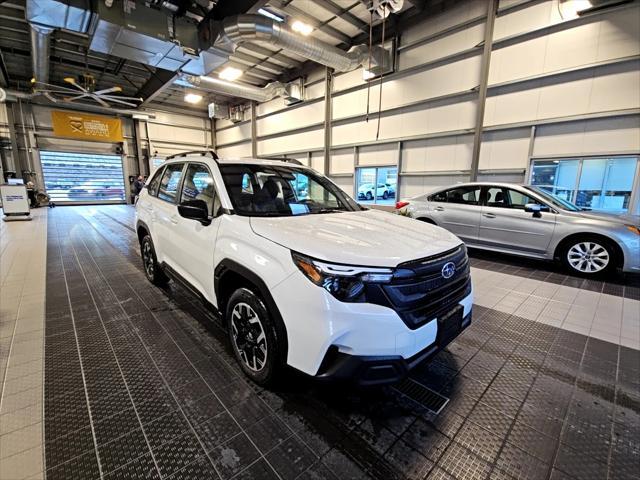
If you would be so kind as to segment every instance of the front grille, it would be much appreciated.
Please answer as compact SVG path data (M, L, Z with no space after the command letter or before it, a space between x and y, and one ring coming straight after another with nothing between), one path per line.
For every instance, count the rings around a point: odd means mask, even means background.
M366 290L366 297L368 302L387 306L394 309L409 328L415 329L448 311L471 292L471 281L469 273L469 263L465 247L461 246L436 256L403 263L397 267L397 271L401 273L391 283L380 285L368 284ZM450 278L443 278L442 269L449 262L453 262L456 267L455 274Z

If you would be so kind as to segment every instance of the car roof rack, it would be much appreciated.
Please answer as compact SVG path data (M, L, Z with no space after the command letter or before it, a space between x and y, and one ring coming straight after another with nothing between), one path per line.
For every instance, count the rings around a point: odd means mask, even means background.
M193 151L189 151L183 152L166 157L166 160L169 160L180 157L184 157L188 155L193 155L198 154L202 156L207 156L205 155L210 154L214 160L218 160L219 158L215 151L211 150L197 150Z
M258 159L267 160L272 160L295 164L299 165L304 166L299 160L291 158L283 157L260 157L259 155Z

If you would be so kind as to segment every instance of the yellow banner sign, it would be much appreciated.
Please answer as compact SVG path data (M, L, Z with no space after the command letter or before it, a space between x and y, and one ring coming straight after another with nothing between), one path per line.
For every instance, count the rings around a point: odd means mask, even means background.
M84 140L88 140L110 142L123 142L121 119L116 118L80 113L73 113L62 111L52 111L52 121L54 134L57 136L74 138Z

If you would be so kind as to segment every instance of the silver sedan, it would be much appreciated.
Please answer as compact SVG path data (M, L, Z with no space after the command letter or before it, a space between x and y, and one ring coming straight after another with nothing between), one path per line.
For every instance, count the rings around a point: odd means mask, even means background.
M398 202L395 207L397 213L440 226L459 236L468 246L483 249L535 258L561 261L573 272L589 276L618 268L628 272L640 272L640 215L617 215L584 211L578 207L537 187L503 183L467 183L440 189L424 195Z

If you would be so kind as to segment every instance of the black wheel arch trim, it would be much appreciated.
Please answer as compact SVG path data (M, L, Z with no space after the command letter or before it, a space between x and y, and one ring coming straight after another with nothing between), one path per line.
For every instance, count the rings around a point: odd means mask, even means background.
M283 360L286 362L288 351L288 340L286 327L283 320L280 312L265 282L255 273L246 267L230 259L224 259L215 267L214 274L214 290L216 297L217 309L224 314L227 305L221 302L220 289L220 282L226 272L232 272L244 278L256 287L259 291L257 292L265 303L269 312L273 317L279 334L284 344L284 355Z
M148 226L145 222L141 220L137 220L136 225L136 233L140 242L142 241L142 237L141 239L139 233L140 228L142 228L146 231L149 236L150 234L150 230Z

